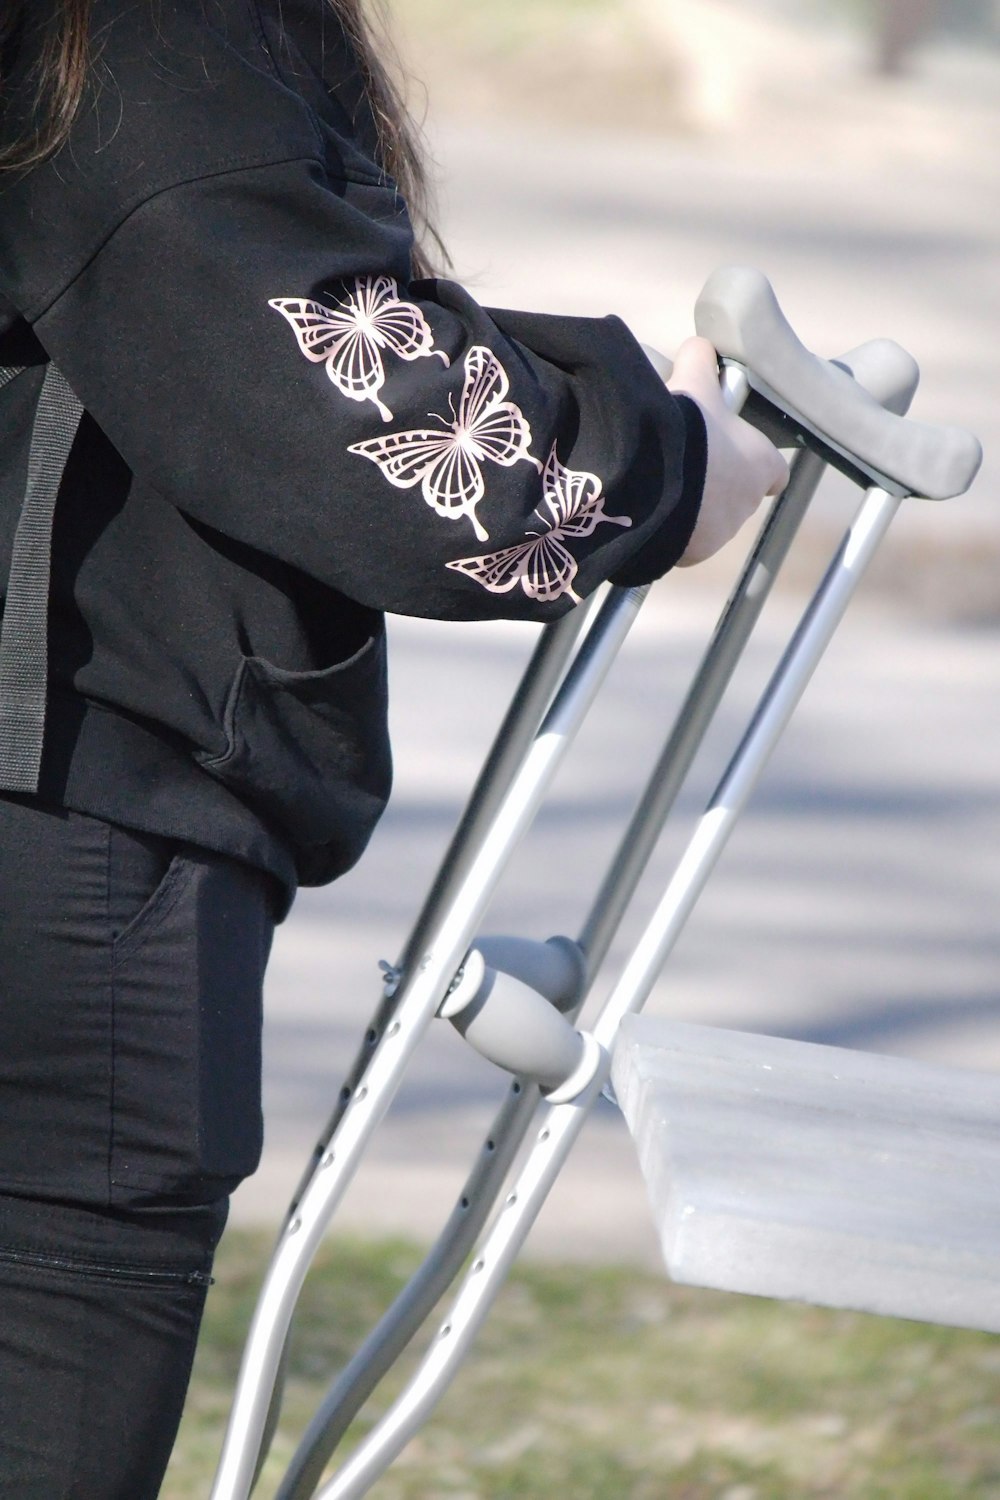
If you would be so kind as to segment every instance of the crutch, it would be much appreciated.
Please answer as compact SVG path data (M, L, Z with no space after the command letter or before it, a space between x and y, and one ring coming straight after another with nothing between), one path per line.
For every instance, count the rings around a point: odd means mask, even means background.
M881 340L833 364L807 353L788 327L763 276L748 270L725 270L712 276L696 307L696 327L719 349L728 399L785 447L797 449L791 482L774 507L733 591L658 762L578 939L476 939L506 861L530 824L647 591L612 589L544 632L437 879L398 964L387 972L382 1001L282 1230L250 1331L212 1500L243 1500L250 1490L274 1412L273 1396L295 1300L318 1244L423 1031L437 1013L449 1018L478 1050L516 1076L445 1230L415 1277L332 1387L282 1483L282 1500L318 1493L326 1500L363 1496L426 1418L459 1366L595 1099L608 1082L611 1054L624 1018L642 1006L779 736L902 499L914 494L938 500L966 491L979 465L979 446L969 433L902 420L916 384L915 367L899 347ZM866 491L864 501L807 609L651 921L589 1031L573 1025L826 465L846 474ZM406 1390L339 1472L317 1492L324 1465L347 1424L457 1274L497 1199L504 1200L476 1252L451 1311ZM505 1188L510 1165L531 1126L535 1137L512 1188Z

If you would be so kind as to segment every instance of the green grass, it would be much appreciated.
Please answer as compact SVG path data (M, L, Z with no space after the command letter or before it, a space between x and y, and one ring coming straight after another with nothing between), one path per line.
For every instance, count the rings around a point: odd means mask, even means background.
M626 1269L525 1264L517 1267L480 1339L438 1412L372 1494L382 1500L549 1500L553 1493L577 1500L935 1500L1000 1497L1000 1342L991 1336L672 1287L665 1278ZM420 1259L412 1246L340 1239L323 1251L303 1298L292 1355L283 1424L257 1494L268 1498L325 1385ZM270 1244L265 1237L232 1231L220 1252L187 1412L161 1500L206 1500L246 1328ZM382 1390L356 1424L344 1449L384 1410L392 1392Z

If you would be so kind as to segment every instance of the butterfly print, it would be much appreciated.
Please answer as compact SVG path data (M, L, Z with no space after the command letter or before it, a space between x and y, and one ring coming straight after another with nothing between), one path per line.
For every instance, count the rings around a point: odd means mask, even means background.
M507 593L519 585L530 599L548 603L564 594L580 602L572 587L579 565L562 539L589 536L600 522L631 527L631 518L605 515L602 480L592 472L567 470L559 461L554 445L543 473L543 501L540 507L542 531L529 533L526 540L490 554L449 561L448 568L468 574L491 593Z
M415 304L399 299L397 282L387 275L357 279L352 293L335 308L304 298L275 298L268 302L289 321L304 357L315 363L324 363L330 380L343 395L355 401L373 401L385 421L392 420L392 413L379 396L386 377L382 351L387 349L408 362L434 354L449 366L448 354L433 348L433 333L421 310Z
M351 445L349 451L372 460L392 485L406 489L420 484L424 500L441 516L450 519L469 518L479 541L488 540L489 535L475 511L486 490L482 467L486 460L507 468L524 459L541 471L541 465L530 453L531 429L517 405L506 400L510 380L494 354L485 346L473 346L466 355L464 385L457 412L452 409L452 421L441 429L429 428L398 432Z

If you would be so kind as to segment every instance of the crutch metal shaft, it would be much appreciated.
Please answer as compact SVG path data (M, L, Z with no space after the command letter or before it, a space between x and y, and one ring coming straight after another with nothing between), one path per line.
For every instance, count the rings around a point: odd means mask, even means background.
M776 502L714 632L645 791L642 795L577 939L593 975L604 960L687 775L759 617L777 575L826 467L822 459L805 449L794 458L789 485Z
M825 464L806 448L795 456L790 485L776 502L725 609L657 767L640 802L579 940L594 975L599 967L688 770L804 516ZM346 1426L449 1285L481 1229L503 1177L497 1175L498 1159L511 1160L531 1123L531 1111L511 1106L509 1098L490 1130L485 1149L492 1170L482 1171L482 1153L452 1214L421 1267L329 1389L294 1456L276 1500L307 1500ZM463 854L482 826L538 720L581 630L580 623L569 633L565 617L543 635L473 793L412 936L406 954L419 951L418 933L429 926L437 905L446 902L462 870ZM916 369L905 352L881 339L843 356L842 362L890 408L905 412L916 384ZM731 404L737 408L746 398L748 383L741 369L728 369L723 380ZM526 1079L513 1085L516 1091L531 1089Z
M477 841L495 812L497 802L517 772L567 667L583 631L607 593L606 589L597 591L578 607L543 629L508 710L503 719L427 897L413 925L395 969L400 978L407 974L416 956L426 950L439 915L466 874ZM364 1042L345 1078L339 1101L317 1142L286 1214L293 1218L298 1201L319 1163L368 1064L373 1043L384 1033L398 1004L399 986L389 985Z
M450 1384L489 1311L543 1202L546 1198L596 1096L608 1075L603 1068L577 1101L548 1108L535 1145L512 1191L508 1194L491 1229L479 1249L448 1316L439 1329L419 1369L395 1403L332 1479L317 1492L317 1500L361 1500L427 1419ZM527 1218L521 1203L533 1209Z
M513 1081L453 1211L420 1267L330 1386L299 1444L274 1500L309 1500L316 1490L325 1467L351 1421L425 1321L429 1313L452 1284L484 1226L540 1102L540 1089L529 1081Z
M592 976L600 968L661 832L807 512L826 467L826 458L805 446L793 458L789 483L775 502L722 613L661 754L578 937ZM849 375L887 410L901 417L907 412L920 379L916 364L904 349L890 340L878 338L849 351L831 363ZM743 367L727 365L722 380L733 409L743 409L752 384Z
M583 633L608 596L609 588L605 586L557 621L546 627L523 675L516 694L501 725L397 966L404 973L416 956L424 953L429 935L475 857L474 848L496 814L497 807L519 767L568 668Z
M450 1284L482 1228L496 1192L491 1185L505 1176L538 1101L538 1089L515 1083L520 1099L506 1100L452 1214L423 1264L331 1387L299 1445L276 1500L300 1500L312 1494L323 1467L348 1424ZM583 605L544 629L500 727L396 968L404 976L469 865L470 853L522 759L563 676L584 629L607 589L590 596ZM372 1044L368 1039L356 1059L338 1105L319 1140L287 1214L291 1218L334 1133L345 1108L366 1067ZM390 985L367 1036L374 1041L385 1030L396 1007L397 986Z
M578 1099L546 1108L536 1143L486 1238L430 1351L402 1394L334 1478L319 1493L319 1500L359 1500L392 1462L444 1394L484 1319L583 1124L590 1102L607 1080L610 1069L610 1046L624 1015L642 1006L711 872L747 800L898 507L900 498L874 488L867 497L769 684L756 713L635 952L597 1020L593 1033L602 1048L604 1062Z
M871 488L770 681L743 738L698 825L670 883L593 1029L595 1036L604 1049L611 1045L624 1015L643 1006L809 680L817 666L899 506L901 498L876 487Z
M564 754L632 624L647 589L612 589L594 626L573 661L517 774L487 827L479 849L407 985L403 985L392 1022L374 1048L362 1082L347 1103L336 1134L279 1240L251 1326L211 1500L246 1500L253 1479L287 1331L302 1282L329 1221L355 1171L362 1152L393 1097L417 1042L437 1009L462 960L504 866L531 821Z

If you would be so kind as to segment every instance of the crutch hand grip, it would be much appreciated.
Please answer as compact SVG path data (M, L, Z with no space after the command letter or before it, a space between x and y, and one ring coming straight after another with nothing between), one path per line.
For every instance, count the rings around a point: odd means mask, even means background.
M740 266L717 269L708 279L695 307L696 332L711 341L721 358L745 369L751 389L783 415L835 463L894 493L941 500L966 492L982 462L982 448L974 435L963 429L917 422L895 415L837 365L810 353L799 340L782 313L768 280L758 271Z

